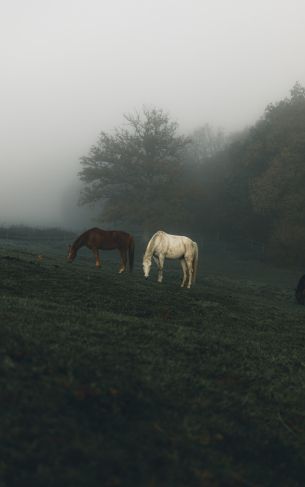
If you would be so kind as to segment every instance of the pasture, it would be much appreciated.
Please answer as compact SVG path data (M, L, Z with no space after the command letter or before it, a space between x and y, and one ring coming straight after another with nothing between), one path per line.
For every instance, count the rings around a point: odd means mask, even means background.
M116 253L101 252L102 268L96 270L91 253L84 249L72 265L65 262L67 240L59 235L58 241L26 241L0 240L0 486L82 487L259 486L304 486L305 470L305 307L295 304L293 289L303 269L277 269L233 254L210 243L199 249L199 271L196 287L189 289L179 289L180 264L165 262L163 284L156 283L156 267L148 281L143 278L141 263L144 248L136 244L134 273L117 274L119 259Z

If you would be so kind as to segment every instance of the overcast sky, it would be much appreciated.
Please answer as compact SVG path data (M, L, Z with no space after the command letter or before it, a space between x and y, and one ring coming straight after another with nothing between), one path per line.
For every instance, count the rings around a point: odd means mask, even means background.
M71 211L71 194L75 194L80 156L86 155L102 130L109 131L123 122L123 114L140 108L144 105L160 107L171 114L184 133L207 123L231 132L252 124L259 118L267 104L284 98L297 80L305 86L305 0L183 0L0 0L0 58L1 62L0 91L0 224L6 222L69 226L68 218ZM81 214L80 208L75 208L75 221L71 218L71 227Z

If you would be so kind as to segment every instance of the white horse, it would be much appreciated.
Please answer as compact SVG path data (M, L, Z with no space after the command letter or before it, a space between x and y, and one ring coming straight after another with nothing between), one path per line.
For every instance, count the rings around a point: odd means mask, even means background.
M187 280L187 288L190 288L195 282L198 263L198 248L197 243L193 241L189 238L184 236L170 235L162 231L158 231L153 235L148 244L143 259L143 269L146 280L149 276L152 260L153 257L158 267L158 282L162 283L163 275L164 258L173 259L178 259L180 260L183 272L183 279L181 285L182 288Z

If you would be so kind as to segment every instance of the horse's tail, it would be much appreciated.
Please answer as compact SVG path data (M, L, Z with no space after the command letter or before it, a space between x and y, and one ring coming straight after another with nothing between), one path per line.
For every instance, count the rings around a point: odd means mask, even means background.
M192 284L194 284L196 281L197 272L198 264L198 246L196 242L193 242L194 251L193 260L192 266L193 266L192 280Z
M128 244L128 248L129 264L129 270L131 271L133 270L134 258L135 245L134 238L131 236L130 236Z

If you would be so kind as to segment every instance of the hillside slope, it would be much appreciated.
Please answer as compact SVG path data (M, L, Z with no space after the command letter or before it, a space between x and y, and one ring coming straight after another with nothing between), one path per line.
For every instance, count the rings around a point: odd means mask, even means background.
M294 486L303 485L305 445L305 363L304 356L305 334L304 308L295 304L292 289L282 285L270 285L269 281L248 279L223 273L204 273L204 257L197 286L190 290L180 289L178 264L166 266L163 285L143 279L139 257L134 274L117 275L117 260L106 260L101 270L95 269L91 258L82 255L72 266L67 264L62 255L47 254L39 258L33 250L9 247L0 251L0 423L0 477L3 485L60 486L172 486L263 485Z

